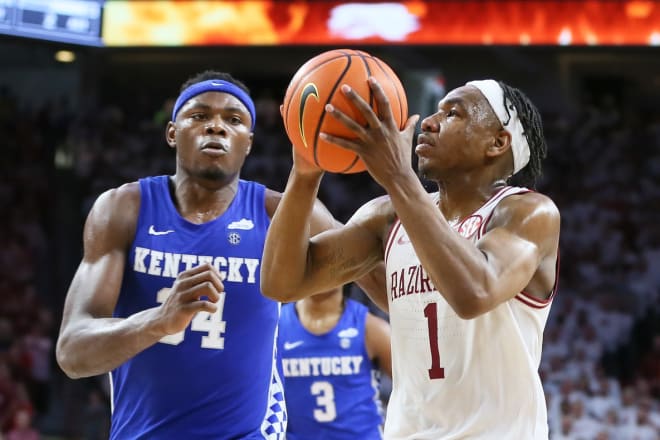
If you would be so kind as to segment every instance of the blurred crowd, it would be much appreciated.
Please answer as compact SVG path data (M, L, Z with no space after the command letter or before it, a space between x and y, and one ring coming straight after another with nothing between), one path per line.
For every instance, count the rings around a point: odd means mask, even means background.
M592 96L570 115L543 114L550 154L538 189L554 198L562 214L560 289L550 312L540 373L547 393L551 439L660 439L660 208L660 113L630 111L608 96ZM3 141L2 179L0 185L1 226L0 244L0 438L11 440L47 438L58 439L106 439L109 410L107 380L100 378L74 382L65 378L54 363L54 347L64 294L79 259L82 223L92 203L103 190L143 176L174 173L174 154L164 141L164 125L169 119L172 99L141 99L139 107L111 103L73 110L66 101L45 104L42 108L26 108L6 87L0 90L0 137ZM282 191L291 165L290 145L280 123L278 95L252 87L258 114L254 146L241 176ZM326 175L319 197L340 220L346 221L359 205L384 192L364 173L353 175Z

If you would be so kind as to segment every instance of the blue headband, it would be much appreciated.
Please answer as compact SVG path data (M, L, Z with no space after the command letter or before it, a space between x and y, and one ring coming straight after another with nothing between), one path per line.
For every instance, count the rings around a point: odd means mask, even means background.
M234 84L230 82L222 80L214 80L212 79L193 84L184 90L177 99L172 112L172 121L175 121L177 115L181 107L190 99L202 93L211 91L227 93L232 95L241 101L247 108L251 116L251 129L254 129L256 118L254 103L248 94L243 90Z

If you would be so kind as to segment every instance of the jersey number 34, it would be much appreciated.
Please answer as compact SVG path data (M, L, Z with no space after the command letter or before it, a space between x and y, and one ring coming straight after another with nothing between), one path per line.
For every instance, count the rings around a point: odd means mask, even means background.
M207 332L201 339L201 347L211 349L224 349L224 335L226 327L226 321L222 320L225 298L225 294L221 294L220 298L216 304L217 310L212 314L205 312L200 312L196 314L191 323L191 331ZM186 330L163 337L158 342L173 345L179 345L184 339ZM163 303L172 291L167 287L159 291L157 295L157 303Z

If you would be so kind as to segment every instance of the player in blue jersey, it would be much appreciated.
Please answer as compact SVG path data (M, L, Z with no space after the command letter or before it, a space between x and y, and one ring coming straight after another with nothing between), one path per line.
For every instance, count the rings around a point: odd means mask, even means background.
M56 352L59 365L72 378L110 373L112 400L111 439L282 439L287 420L276 356L276 337L280 304L264 297L260 291L260 265L267 227L281 199L281 194L238 177L252 146L256 110L245 85L227 73L206 71L184 82L166 130L166 141L176 152L176 173L172 176L148 177L102 193L91 209L84 228L84 255L67 294ZM336 226L334 218L317 202L310 228L316 232Z
M278 344L282 359L284 386L289 418L286 440L320 440L324 439L343 440L370 440L382 438L383 416L379 394L380 371L391 377L391 361L389 324L384 320L370 313L365 305L344 297L341 287L282 306Z

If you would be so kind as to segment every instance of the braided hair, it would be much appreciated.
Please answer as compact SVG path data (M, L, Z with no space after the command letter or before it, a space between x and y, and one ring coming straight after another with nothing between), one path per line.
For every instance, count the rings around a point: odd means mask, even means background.
M504 107L507 108L507 101L514 105L517 110L518 116L523 127L530 151L530 156L528 164L515 174L509 178L507 183L514 185L535 188L537 179L542 175L542 163L547 155L547 145L543 133L542 123L540 114L537 108L523 92L500 81L499 81L504 97Z

